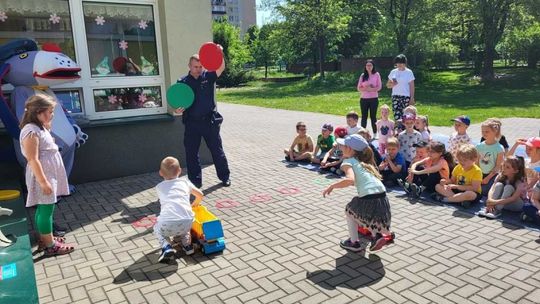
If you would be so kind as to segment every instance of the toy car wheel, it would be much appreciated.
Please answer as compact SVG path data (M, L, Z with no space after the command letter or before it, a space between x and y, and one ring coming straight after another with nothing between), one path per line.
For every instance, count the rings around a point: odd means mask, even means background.
M204 246L201 245L201 251L204 255L205 254L205 250Z
M523 223L524 222L528 221L528 217L526 213L524 212L523 211L520 215L520 219Z

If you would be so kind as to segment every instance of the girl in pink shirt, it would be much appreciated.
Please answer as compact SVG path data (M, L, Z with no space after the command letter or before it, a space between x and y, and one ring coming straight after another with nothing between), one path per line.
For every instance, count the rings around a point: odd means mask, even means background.
M376 122L377 120L376 116L378 105L378 91L380 91L382 87L380 75L376 70L374 66L373 60L369 59L366 62L363 74L360 77L358 82L357 89L361 95L360 103L361 113L361 126L365 129L367 125L368 111L371 121L372 130L375 137L377 132Z

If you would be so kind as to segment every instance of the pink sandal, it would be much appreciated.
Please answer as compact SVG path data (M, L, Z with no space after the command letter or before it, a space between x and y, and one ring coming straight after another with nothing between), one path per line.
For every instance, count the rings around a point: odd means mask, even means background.
M37 252L40 252L46 249L48 247L43 243L44 242L40 240L39 239L38 244ZM66 238L64 237L53 237L53 241L63 244L66 242Z
M44 251L44 255L46 256L50 256L63 255L68 254L74 251L75 249L74 245L70 244L66 244L55 241L53 246L45 249Z

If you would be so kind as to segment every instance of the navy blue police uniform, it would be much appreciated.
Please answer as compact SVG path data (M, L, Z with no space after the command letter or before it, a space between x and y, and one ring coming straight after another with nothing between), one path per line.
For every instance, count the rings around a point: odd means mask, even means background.
M198 187L202 186L202 174L199 153L199 148L203 137L211 153L218 177L224 184L229 183L230 173L227 160L222 145L222 140L220 135L221 117L217 112L214 93L214 85L218 77L216 72L204 71L198 78L194 78L190 73L177 81L187 84L193 90L195 97L194 101L191 107L184 111L182 119L185 126L184 140L184 144L186 152L186 159L189 179L194 185Z

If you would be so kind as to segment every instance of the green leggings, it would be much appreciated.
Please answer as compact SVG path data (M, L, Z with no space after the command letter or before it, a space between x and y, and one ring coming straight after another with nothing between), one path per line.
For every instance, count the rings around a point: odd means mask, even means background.
M56 204L39 204L36 211L35 216L35 222L37 227L37 231L38 231L40 235L44 235L52 233L53 229L53 212Z

